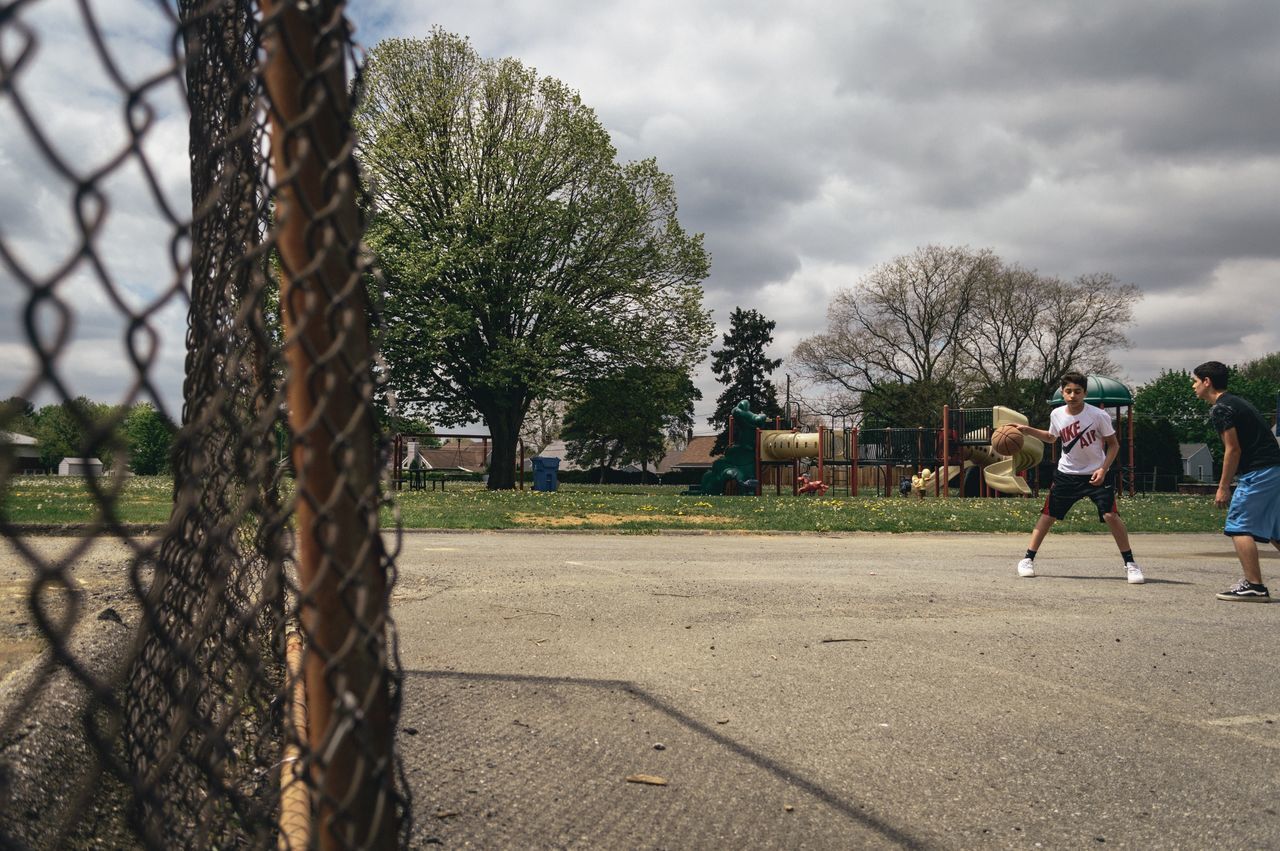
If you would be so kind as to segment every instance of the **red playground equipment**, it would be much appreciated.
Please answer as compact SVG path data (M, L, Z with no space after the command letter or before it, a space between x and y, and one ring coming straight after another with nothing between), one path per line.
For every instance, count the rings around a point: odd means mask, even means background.
M796 480L796 492L799 494L816 494L820 496L824 495L829 486L820 480L810 480L807 474L800 474Z

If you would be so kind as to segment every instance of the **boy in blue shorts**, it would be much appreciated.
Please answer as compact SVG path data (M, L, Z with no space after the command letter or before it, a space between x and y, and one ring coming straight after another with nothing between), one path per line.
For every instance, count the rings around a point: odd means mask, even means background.
M1128 584L1144 584L1144 574L1134 560L1126 527L1118 512L1116 504L1117 475L1112 466L1119 452L1119 441L1109 415L1101 409L1086 403L1087 377L1072 370L1061 377L1060 386L1065 405L1051 411L1049 430L1019 424L1015 426L1024 434L1033 436L1049 445L1061 440L1061 454L1042 513L1033 530L1026 554L1016 567L1017 576L1033 578L1036 574L1034 562L1037 552L1054 523L1064 517L1077 500L1088 499L1094 503L1100 520L1107 525L1120 551Z
M1217 595L1218 599L1229 601L1270 602L1269 592L1262 579L1257 543L1271 543L1280 550L1280 446L1256 408L1247 401L1226 391L1229 371L1221 362L1209 361L1193 369L1193 389L1197 397L1212 404L1210 420L1223 441L1224 451L1221 476L1215 498L1218 508L1229 507L1223 534L1231 537L1245 578L1231 588ZM1230 482L1239 474L1233 495Z

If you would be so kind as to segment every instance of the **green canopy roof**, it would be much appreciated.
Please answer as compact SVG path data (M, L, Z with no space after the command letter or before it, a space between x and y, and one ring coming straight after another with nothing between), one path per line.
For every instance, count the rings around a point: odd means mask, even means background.
M1121 382L1113 378L1098 376L1089 376L1087 380L1086 395L1086 402L1102 408L1115 407L1128 407L1133 405L1133 397L1128 388ZM1065 404L1060 388L1049 401L1054 408Z

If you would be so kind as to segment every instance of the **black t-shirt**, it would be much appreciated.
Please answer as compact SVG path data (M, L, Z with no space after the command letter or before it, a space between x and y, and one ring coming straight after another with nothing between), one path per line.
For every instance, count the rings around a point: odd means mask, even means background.
M1275 436L1270 431L1261 415L1247 400L1230 393L1223 393L1212 407L1210 413L1210 420L1219 434L1234 426L1241 449L1241 457L1237 473L1242 474L1272 466L1280 465L1280 447Z

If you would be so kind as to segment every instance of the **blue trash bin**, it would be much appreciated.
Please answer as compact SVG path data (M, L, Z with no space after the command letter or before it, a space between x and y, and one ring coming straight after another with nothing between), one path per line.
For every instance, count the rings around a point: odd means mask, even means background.
M558 472L559 458L553 457L535 456L532 460L533 484L532 489L536 491L556 491L558 487Z

